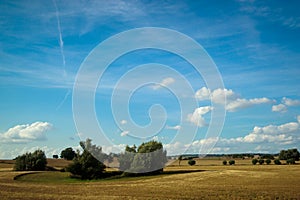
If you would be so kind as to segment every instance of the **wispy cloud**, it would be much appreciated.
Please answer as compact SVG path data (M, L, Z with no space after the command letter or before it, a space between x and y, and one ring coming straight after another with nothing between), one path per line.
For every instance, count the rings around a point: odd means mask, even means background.
M175 82L175 79L171 77L168 77L164 79L159 83L151 87L155 90L157 90L164 87L167 87Z

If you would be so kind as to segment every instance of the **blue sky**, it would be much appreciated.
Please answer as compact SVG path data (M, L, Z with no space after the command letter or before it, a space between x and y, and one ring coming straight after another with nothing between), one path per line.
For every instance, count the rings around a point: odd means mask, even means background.
M103 41L121 32L144 27L159 27L175 30L193 39L203 47L215 63L224 83L224 88L209 88L203 79L187 61L171 52L154 49L135 50L118 58L105 71L95 93L95 113L106 137L111 141L111 145L101 144L106 151L119 151L126 144L139 144L144 138L162 141L170 154L182 153L187 149L187 153L197 153L206 145L214 144L211 153L276 152L284 148L300 148L300 68L300 18L298 1L238 1L71 1L57 1L0 1L0 158L12 158L21 153L39 148L44 149L49 157L67 147L77 147L80 140L98 133L91 128L90 133L81 133L76 128L73 118L72 102L73 88L77 73L89 54ZM222 105L227 110L222 132L206 137L212 117L212 112ZM151 63L159 63L175 70L187 80L194 92L186 96L179 78L168 71L152 70L155 66L146 66L140 71L133 71L137 67ZM164 123L152 135L146 126L151 122L148 113L150 107L156 104L162 105L152 107L152 121L159 123L163 121L162 106L166 115ZM114 116L111 107L112 92L116 92L114 111L129 109L131 119L120 113L119 117ZM155 83L142 86L133 90L132 84L140 81L151 80ZM124 74L128 74L133 69L132 77L120 83L116 89L118 82ZM187 112L181 113L180 103L191 106ZM125 102L127 94L133 92L129 102ZM153 38L164 43L164 38ZM176 89L177 93L173 93L167 88ZM222 101L225 94L228 102ZM190 100L198 105L189 104ZM133 121L136 129L131 127ZM88 118L85 123L89 124Z

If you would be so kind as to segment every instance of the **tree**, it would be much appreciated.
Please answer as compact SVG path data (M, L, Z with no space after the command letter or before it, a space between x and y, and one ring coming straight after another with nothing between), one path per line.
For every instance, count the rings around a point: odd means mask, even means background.
M230 160L229 163L230 165L234 165L235 164L235 160Z
M264 159L261 159L258 161L261 166L264 162Z
M258 161L257 159L253 159L252 162L253 165L256 165Z
M274 164L279 165L281 165L281 163L279 159L275 159L274 162Z
M53 155L53 159L58 159L60 157L57 155Z
M271 162L271 159L266 159L266 163L268 166Z
M180 166L182 159L183 161L183 156L181 155L178 157L179 165Z
M192 159L191 158L188 162L189 165L192 166L196 164L196 161Z
M292 158L296 161L299 161L299 158L300 154L298 150L296 149L289 149L287 150L281 150L279 154L279 159L282 160L287 160Z
M103 177L103 173L106 166L101 162L104 158L105 157L103 151L102 153L102 148L92 144L90 139L88 139L84 142L80 142L80 146L84 149L81 155L79 151L78 151L76 156L74 157L73 161L74 162L67 167L67 171L71 172L73 176L74 177L78 177L82 179L96 179L101 178Z
M68 160L73 160L76 155L76 152L70 147L65 149L61 152L61 156L60 157L65 159Z
M295 159L293 158L289 158L291 159L287 159L286 162L288 164L295 164Z
M227 161L225 159L223 162L223 165L227 165Z
M166 152L163 148L162 142L158 142L153 140L145 143L142 143L137 149L137 151L135 146L131 147L127 146L126 145L125 152L121 154L119 158L120 168L121 171L125 171L131 173L136 173L149 174L160 173L163 169L164 166L167 161Z
M15 163L14 169L17 171L41 171L45 170L47 163L46 157L44 152L41 150L37 150L32 153L27 153L17 157Z

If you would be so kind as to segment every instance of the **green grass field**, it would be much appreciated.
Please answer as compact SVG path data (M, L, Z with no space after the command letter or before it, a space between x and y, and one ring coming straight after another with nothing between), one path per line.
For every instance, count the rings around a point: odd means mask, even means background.
M83 181L69 178L68 172L38 172L32 173L11 171L14 163L10 161L0 162L0 199L106 199L300 199L300 165L252 165L250 160L236 160L236 166L222 166L222 159L204 159L202 160L197 160L197 166L188 166L186 161L182 161L180 167L177 161L165 168L165 171L196 170L202 170L197 172L187 173L166 174L154 176L142 177L133 177L114 179ZM48 163L55 167L64 167L68 162L61 160L49 160ZM21 174L26 174L15 180L14 177Z

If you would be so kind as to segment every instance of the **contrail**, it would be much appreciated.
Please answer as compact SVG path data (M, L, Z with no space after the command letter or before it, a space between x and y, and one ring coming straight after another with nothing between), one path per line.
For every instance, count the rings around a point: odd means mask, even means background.
M64 51L64 46L62 34L60 22L59 13L57 5L55 0L53 0L53 2L56 12L57 26L59 34L59 42L62 59L63 65L63 77L65 78L67 77L67 73L65 68L66 66ZM68 97L70 95L71 91L69 88L63 99L56 108L57 111L64 103Z
M59 35L59 41L60 49L62 57L63 65L64 76L66 76L65 64L66 66L64 51L64 45L62 35L61 29L60 22L59 14L56 2L57 1L53 0L54 5L56 10L56 16L58 29Z

